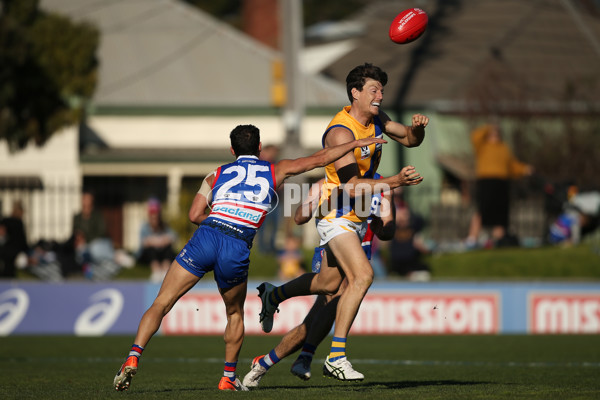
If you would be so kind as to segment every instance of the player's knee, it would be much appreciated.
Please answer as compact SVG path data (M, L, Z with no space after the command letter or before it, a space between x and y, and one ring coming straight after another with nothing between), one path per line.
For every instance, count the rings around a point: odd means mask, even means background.
M244 322L244 318L243 313L235 313L227 316L229 324L238 324L243 326Z
M357 290L361 292L366 292L369 288L373 282L373 274L371 273L369 274L363 274L354 278L352 282L349 282L349 285L353 286L355 290Z
M227 319L230 320L230 319L238 321L238 320L243 322L244 320L244 316L243 309L242 309L238 307L226 307L226 311Z
M155 310L154 311L159 313L163 316L167 314L172 308L174 304L174 301L168 301L170 300L163 298L160 297L156 298L151 307Z

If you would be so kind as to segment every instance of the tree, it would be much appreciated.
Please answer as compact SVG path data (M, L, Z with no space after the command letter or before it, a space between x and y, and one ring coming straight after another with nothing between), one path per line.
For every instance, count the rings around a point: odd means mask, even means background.
M40 0L0 0L0 140L7 140L11 152L24 148L31 140L40 147L60 128L79 122L87 100L91 98L96 87L98 62L96 56L99 40L99 31L88 23L75 23L63 16L44 12L38 8Z

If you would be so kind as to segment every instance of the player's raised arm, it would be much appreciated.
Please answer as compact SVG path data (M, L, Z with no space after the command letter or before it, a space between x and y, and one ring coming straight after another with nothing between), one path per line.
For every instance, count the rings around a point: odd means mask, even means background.
M306 172L319 167L323 167L337 160L354 149L354 148L368 146L372 144L382 143L388 143L384 139L372 138L363 138L365 139L355 140L335 146L322 149L310 156L295 159L291 159L282 160L275 164L274 168L277 185L279 186L286 178Z
M401 123L393 121L382 111L380 111L379 116L385 128L385 133L392 139L407 147L414 147L418 146L423 142L425 134L425 128L428 124L429 118L420 114L414 114L412 118L412 126L407 126Z
M338 176L341 183L344 184L344 190L348 196L353 197L364 194L365 185L369 185L372 192L385 185L392 189L402 186L409 186L421 183L423 179L413 166L404 167L398 174L388 177L380 179L365 178L361 177L356 159L353 154L349 153L336 160L334 164ZM333 147L352 140L353 136L346 128L333 128L327 135L325 139L326 145Z

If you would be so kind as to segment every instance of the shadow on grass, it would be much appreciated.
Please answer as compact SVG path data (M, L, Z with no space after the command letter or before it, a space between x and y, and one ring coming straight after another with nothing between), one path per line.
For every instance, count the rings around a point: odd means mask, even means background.
M389 389L400 389L417 387L436 386L463 386L482 385L489 384L492 382L478 381L470 381L448 380L433 380L431 381L411 381L389 382L370 382L361 384L365 389L370 388L383 386Z
M140 389L136 388L132 390L128 390L120 393L130 392L129 395L134 395L134 392L139 395L160 394L174 394L181 393L200 392L198 393L207 392L215 392L216 386L214 387L206 387L172 388L162 388L158 389L146 388Z
M493 382L479 381L440 380L433 380L429 381L425 381L377 382L339 382L339 385L335 385L335 390L340 390L348 389L354 391L358 391L376 389L390 389L392 390L418 387L437 386L462 386L485 385L490 384ZM302 390L311 389L322 389L328 386L318 385L286 385L284 386L271 386L261 387L255 390L265 391L270 390L279 390L284 389L289 390L298 389Z

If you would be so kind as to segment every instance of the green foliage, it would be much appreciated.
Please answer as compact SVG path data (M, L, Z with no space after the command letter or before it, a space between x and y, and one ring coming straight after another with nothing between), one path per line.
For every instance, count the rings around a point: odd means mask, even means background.
M96 52L99 41L99 31L94 27L85 23L73 23L67 18L58 15L45 13L38 9L38 0L13 1L3 0L0 20L0 140L6 140L13 151L24 148L32 139L36 145L43 145L52 134L62 127L78 122L87 99L92 96L96 86L97 76L97 65Z
M568 247L552 246L531 249L515 248L481 250L455 254L442 254L431 257L428 262L431 267L434 279L556 279L560 280L569 279L600 279L600 256L592 244L585 244L575 247Z
M508 248L472 251L461 253L453 253L437 254L427 257L424 261L431 267L433 280L445 280L496 279L511 280L550 279L558 280L573 279L600 279L600 249L598 244L583 244L575 247L558 247L549 246L531 249L521 248ZM270 278L276 276L278 265L275 257L261 254L254 248L252 249L250 275L251 279ZM304 258L306 265L311 265L313 253L312 249L304 249ZM401 277L391 275L388 279L401 279Z
M32 26L30 31L31 37L32 50L39 65L52 79L61 90L63 97L73 96L87 98L93 94L96 83L96 75L97 61L95 55L99 40L99 33L94 27L86 23L78 24L72 24L68 18L55 14L47 14L42 18L38 18Z
M513 248L482 250L460 253L437 254L427 257L424 261L431 267L433 280L439 280L502 279L507 280L552 279L558 280L571 279L600 279L600 255L591 243L573 247L544 247L531 249L519 248ZM250 275L251 279L272 278L277 275L278 264L275 257L259 253L256 248L252 249ZM304 249L304 258L306 265L311 265L313 253L312 249ZM388 279L401 279L401 277L391 275Z
M429 257L424 261L431 267L433 280L437 281L442 280L530 280L534 279L549 280L600 280L600 249L597 245L586 244L575 247L545 247L532 249L516 248L481 250L462 253L444 254L437 254ZM277 276L278 264L275 256L261 254L255 246L251 251L249 279L272 279ZM140 266L133 269L123 269L118 279L146 279L149 275L148 269ZM303 249L305 264L310 266L313 254L312 249ZM397 276L389 276L386 280L403 279Z

